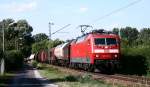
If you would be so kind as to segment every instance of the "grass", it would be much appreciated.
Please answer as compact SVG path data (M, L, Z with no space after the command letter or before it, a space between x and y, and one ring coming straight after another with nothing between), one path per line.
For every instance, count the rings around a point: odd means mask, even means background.
M15 75L14 73L10 72L8 73L3 74L5 75L0 75L0 87L9 87L7 86L11 83L12 79Z
M63 72L62 72L55 68L51 67L44 67L46 68L41 68L43 69L39 70L42 76L45 77L51 81L49 82L53 82L51 83L56 84L60 87L111 87L113 86L104 83L103 81L93 80L90 75L86 74L82 76L77 76L69 75Z

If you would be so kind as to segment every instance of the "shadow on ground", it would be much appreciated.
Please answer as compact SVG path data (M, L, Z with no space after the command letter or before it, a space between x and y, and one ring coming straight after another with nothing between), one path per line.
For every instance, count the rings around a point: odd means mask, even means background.
M54 83L61 82L77 82L78 80L78 78L73 76L67 76L63 78L59 78L51 79L49 80Z
M58 82L62 82L66 81L69 82L73 82L77 81L77 79L73 77L67 76L69 77L61 78L50 79L48 80L49 79L37 78L20 78L20 82L19 80L17 84L1 85L3 86L0 86L1 87L43 87L49 84L54 84ZM50 87L54 87L52 86L47 86Z
M0 87L8 87L8 85L12 82L12 78L15 76L0 76Z

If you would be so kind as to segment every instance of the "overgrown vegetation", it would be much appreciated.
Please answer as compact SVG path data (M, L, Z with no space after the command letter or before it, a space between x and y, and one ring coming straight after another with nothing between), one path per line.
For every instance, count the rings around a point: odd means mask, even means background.
M31 63L33 67L38 69L42 69L46 67L46 64L44 64L40 63L35 60L34 60L32 61L31 62Z
M7 71L11 70L15 70L21 68L23 65L23 56L21 51L17 50L9 50L11 51L6 51L5 53L5 57L6 69Z
M124 48L123 50L122 48L122 52L121 63L122 67L120 71L122 72L120 73L128 74L141 75L145 75L147 74L149 70L150 58L149 59L150 55L149 56L150 49L146 48Z
M105 84L105 83L101 81L95 80L92 79L91 75L86 74L82 76L78 76L70 75L60 71L58 69L48 66L50 67L46 67L46 65L42 65L43 69L39 70L43 77L49 78L47 79L52 83L59 85L61 87L111 87L111 85Z
M54 40L50 40L50 41L47 39L42 39L44 40L40 40L40 41L33 44L32 47L32 53L35 53L40 52L38 51L45 49L43 50L47 50L49 47L49 49L55 47L60 44L64 42L58 39ZM36 41L38 41L37 39ZM37 35L38 35L38 34L37 33ZM40 37L39 36L39 38L40 38Z
M1 21L0 22L0 40L3 41L2 39L3 35L3 32L2 32L4 29L5 38L4 36L5 44L5 51L14 50L21 50L22 53L24 57L26 57L30 55L31 53L31 45L33 42L34 41L32 37L32 34L31 34L33 30L32 26L30 26L26 20L19 20L16 22L15 20L11 19L5 19ZM0 45L0 48L2 48L3 44L2 46L2 42Z
M121 36L122 47L124 48L125 47L130 47L128 48L133 47L150 47L149 43L150 45L150 28L145 28L139 29L130 27L126 27L124 28L119 28L121 29L117 28L115 28L114 27L113 32ZM141 31L138 31L139 30Z
M37 68L38 62L34 60L34 61L31 62L32 66L35 68Z
M6 65L6 69L7 71L10 70L21 68L21 67L23 64L23 58L26 58L30 56L31 52L36 53L40 51L42 49L48 49L49 46L51 48L57 45L62 43L63 42L58 39L54 40L55 41L50 41L48 40L48 36L46 34L42 33L32 36L32 34L31 34L33 30L32 26L25 20L20 20L16 21L12 19L5 19L1 21L0 22L0 40L3 41L3 31L4 29L5 38L4 36L5 46L5 50L4 54ZM3 45L1 42L0 47L0 58L4 57L3 56L2 51Z
M33 40L31 32L33 31L32 25L31 27L26 20L19 20L16 22L15 20L11 19L5 19L1 21L0 22L0 39L2 43L3 41L3 29L4 31L4 41L5 45L4 47L5 49L4 56L2 55L0 55L0 59L3 56L5 60L6 68L5 70L14 70L22 67L23 63L23 58L24 58L28 57L31 53L31 46L34 40ZM1 42L0 44L0 49L4 48L3 47L3 45Z
M120 33L121 39L121 50L122 48L121 52L122 56L121 57L121 64L122 66L120 72L126 74L143 75L147 75L145 74L149 73L150 65L150 28L144 28L139 31L135 28L130 27L127 27L123 28L115 28L114 27L113 32L119 35Z

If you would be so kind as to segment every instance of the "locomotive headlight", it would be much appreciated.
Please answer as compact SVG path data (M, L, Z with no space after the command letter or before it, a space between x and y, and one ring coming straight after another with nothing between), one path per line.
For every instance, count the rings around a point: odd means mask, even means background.
M119 56L116 54L113 56L116 58Z
M98 58L100 56L97 54L94 56Z
M105 46L106 50L108 47L109 46Z

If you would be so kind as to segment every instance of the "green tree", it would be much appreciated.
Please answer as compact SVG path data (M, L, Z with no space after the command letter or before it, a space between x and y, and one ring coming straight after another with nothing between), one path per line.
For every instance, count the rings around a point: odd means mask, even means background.
M43 41L35 43L32 45L32 53L36 53L40 51L41 50L46 49L47 51L49 42L48 40L43 40Z
M7 40L10 40L10 36L13 34L9 32L11 31L8 29L9 27L8 28L9 24L10 24L14 22L14 20L12 19L5 19L1 21L0 24L0 34L1 40L2 42L3 33L3 29L5 33L5 49L9 43L8 44ZM2 48L2 44L1 42L1 46Z
M115 34L119 35L119 28L113 28L113 31L111 31Z
M131 46L136 45L134 44L136 40L138 37L139 32L138 31L136 28L128 27L124 28L122 28L120 29L121 37L123 40L127 42L128 46Z
M23 58L24 58L30 55L31 53L31 46L33 42L32 34L30 33L34 30L33 29L28 23L26 20L20 20L16 22L12 19L5 19L1 21L0 22L0 39L2 42L3 38L2 40L3 35L3 31L4 29L5 39L4 37L5 43L5 52L3 53L5 57L6 64L6 68L7 70L10 69L20 68L22 66L23 62ZM0 49L2 49L2 43L0 43ZM1 58L2 55L0 51L1 56L0 57Z
M17 40L19 44L18 45L24 56L24 57L28 57L31 53L31 51L32 47L31 47L34 40L33 41L32 35L33 34L31 34L33 30L32 26L30 26L26 20L21 20L17 21L17 22L14 28L14 30L15 28L17 32L18 32L16 36L17 36Z
M32 45L32 53L36 53L40 51L41 50L47 50L57 46L58 45L63 43L65 41L62 41L58 39L54 40L49 40L51 41L47 40L44 40L40 42L37 42Z
M17 50L8 50L10 51L6 51L5 54L6 68L6 70L13 70L21 68L23 65L23 56L21 51Z
M33 36L35 42L40 42L44 40L48 40L48 36L44 33L40 33Z
M51 47L55 47L60 44L64 43L65 42L58 39L55 39L53 42L53 46Z
M139 44L145 45L149 45L150 43L150 28L145 28L141 29L141 30L139 34Z
M5 49L8 50L21 50L23 53L24 57L26 57L30 55L31 51L31 46L33 42L32 34L30 33L34 30L33 29L28 23L26 20L20 20L16 22L12 19L4 19L4 20L0 22L0 37L1 37L0 39L2 40L2 29L6 30L5 31Z

